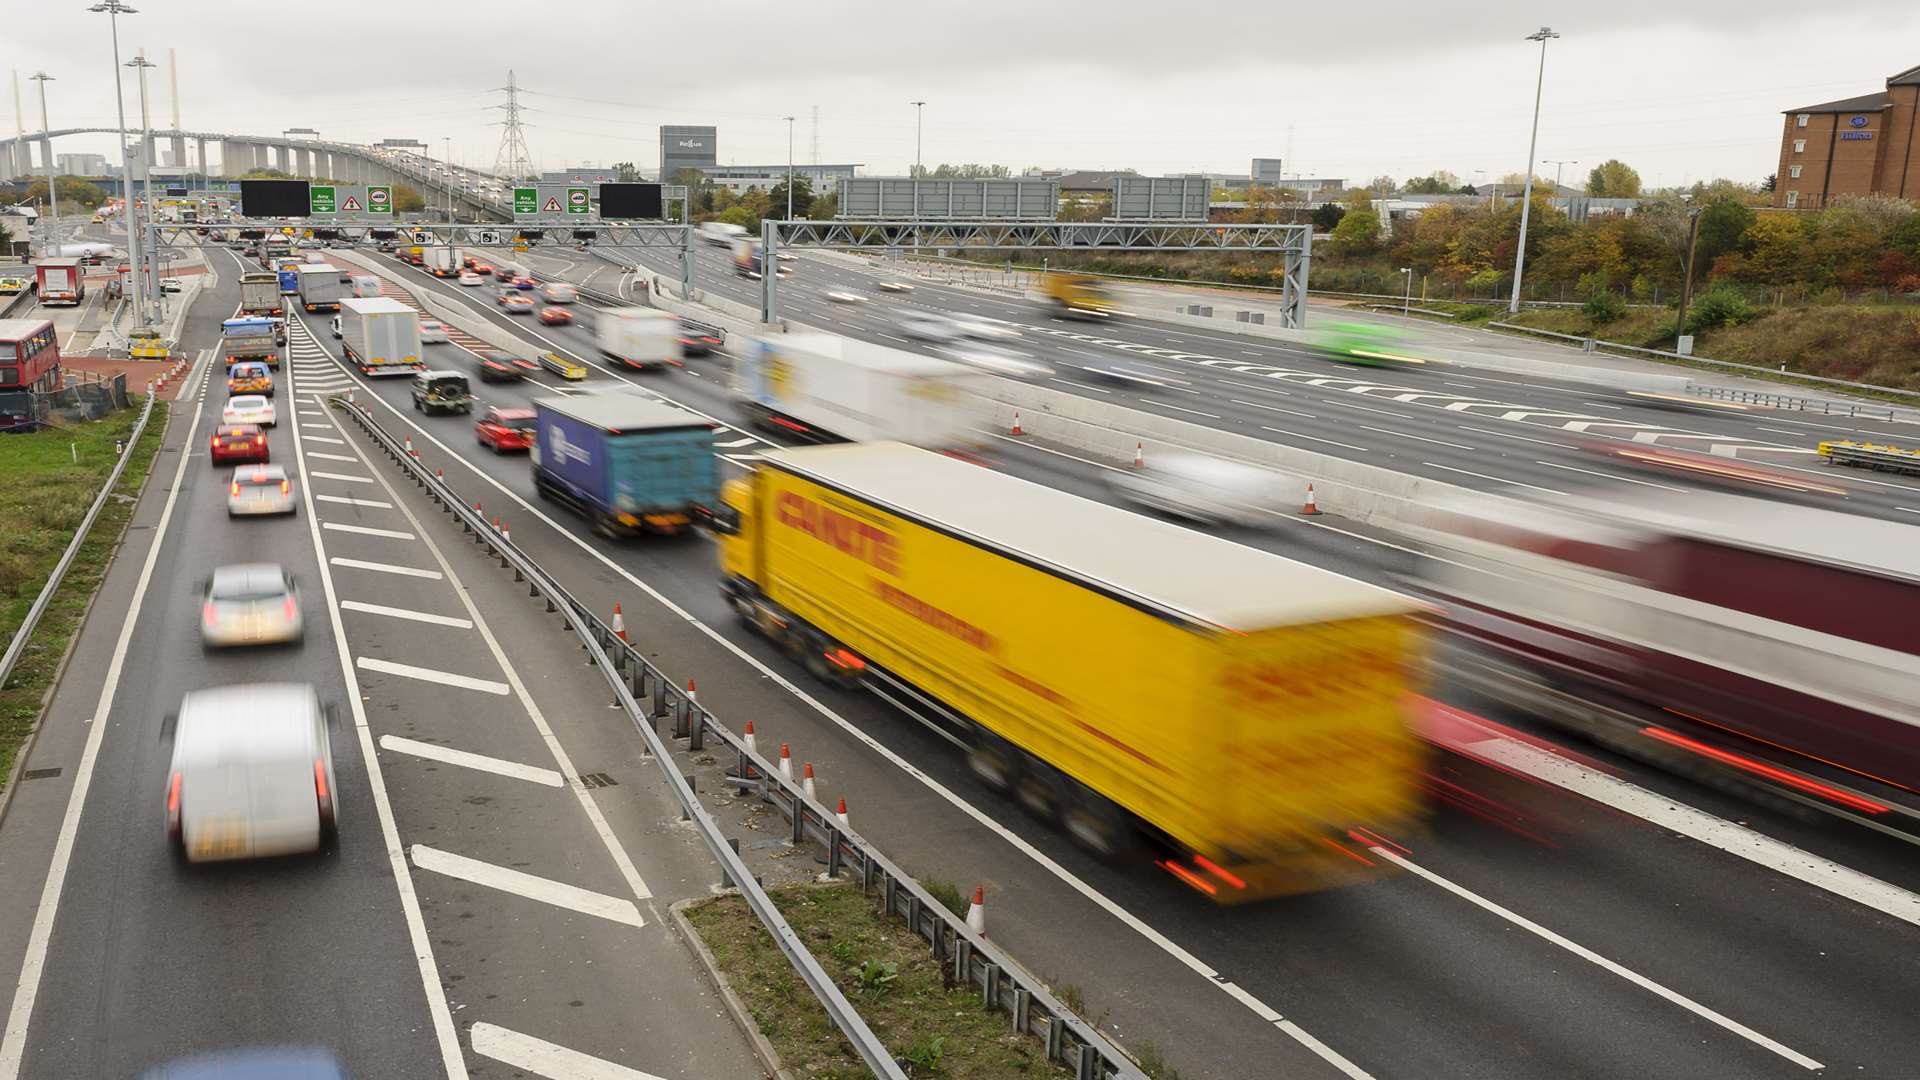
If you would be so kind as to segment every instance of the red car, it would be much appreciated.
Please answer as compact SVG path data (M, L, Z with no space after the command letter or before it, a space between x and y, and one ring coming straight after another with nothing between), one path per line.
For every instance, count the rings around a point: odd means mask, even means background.
M479 445L490 446L496 453L530 449L534 441L536 430L535 413L533 409L494 406L489 408L476 425L476 437Z
M233 462L252 463L268 463L270 459L267 437L263 429L255 424L236 424L218 426L211 438L210 457L215 466Z
M492 265L476 261L468 267L470 269L477 274L484 275L490 275L495 273L495 269Z
M571 324L574 320L574 314L569 309L553 306L549 306L542 309L539 313L539 319L543 324L552 325L564 325Z

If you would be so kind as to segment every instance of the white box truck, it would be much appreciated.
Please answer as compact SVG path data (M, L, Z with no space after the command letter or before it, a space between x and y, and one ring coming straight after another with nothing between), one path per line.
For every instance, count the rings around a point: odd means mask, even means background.
M342 341L347 360L367 376L406 375L428 368L423 361L417 312L398 301L382 297L369 298L350 298L341 300L337 331Z
M428 246L422 248L422 268L437 277L448 278L457 278L463 269L464 252L456 247L434 247Z
M646 307L626 307L605 310L597 315L595 323L597 343L602 352L616 363L639 371L684 365L679 320L669 313Z
M347 295L348 289L341 281L341 271L335 266L325 263L299 265L296 270L296 293L298 301L306 312L338 311L342 299Z
M756 339L734 370L733 395L738 410L751 422L777 426L783 435L822 441L861 441L892 440L936 450L976 444L985 415L985 394L992 378L988 373L933 357L823 333L797 333Z
M734 238L746 235L746 231L742 226L724 222L710 221L701 223L697 229L697 235L705 242L717 245L730 247Z

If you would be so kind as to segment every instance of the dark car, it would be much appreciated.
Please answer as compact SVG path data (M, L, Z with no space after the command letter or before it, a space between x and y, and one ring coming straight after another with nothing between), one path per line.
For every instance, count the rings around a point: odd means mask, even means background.
M252 424L233 424L217 426L211 438L210 459L215 466L230 463L267 463L271 458L266 434L260 426Z
M482 382L501 382L522 380L540 370L540 364L534 359L499 350L489 350L477 354L476 368Z

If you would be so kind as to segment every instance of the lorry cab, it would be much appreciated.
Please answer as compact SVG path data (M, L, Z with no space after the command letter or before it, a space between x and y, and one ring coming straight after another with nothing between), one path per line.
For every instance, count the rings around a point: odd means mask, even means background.
M720 505L709 524L717 538L724 580L756 580L751 538L757 535L753 525L757 471L725 481L720 488Z
M1060 317L1106 319L1114 313L1114 307L1111 295L1099 280L1085 275L1055 271L1044 275L1042 281L1043 292L1057 306Z

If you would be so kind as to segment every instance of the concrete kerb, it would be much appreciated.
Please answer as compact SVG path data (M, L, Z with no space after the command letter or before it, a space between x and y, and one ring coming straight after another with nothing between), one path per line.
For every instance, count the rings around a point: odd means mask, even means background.
M721 998L730 1016L745 1035L768 1075L780 1080L797 1080L795 1074L783 1066L776 1050L762 1033L748 1008L735 991L725 973L720 970L716 959L686 917L685 910L694 905L709 901L712 897L688 897L669 906L669 915L676 931L694 954ZM716 895L738 894L736 889L726 889Z

